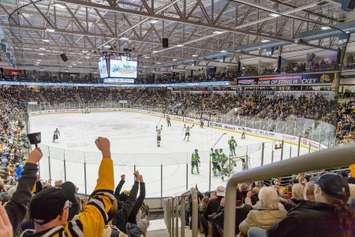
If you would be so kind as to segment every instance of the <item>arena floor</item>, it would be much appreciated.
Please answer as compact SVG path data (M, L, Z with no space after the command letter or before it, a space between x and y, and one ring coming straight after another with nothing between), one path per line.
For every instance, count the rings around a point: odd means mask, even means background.
M250 158L249 167L260 166L261 158L261 143L265 141L265 150L264 163L270 163L272 159L273 141L248 135L245 140L240 140L240 134L214 128L201 128L195 125L191 131L191 137L189 142L183 141L184 131L184 123L172 120L172 127L167 127L164 119L146 114L134 112L103 112L86 114L78 113L47 114L30 117L30 124L31 132L42 131L42 149L46 156L41 162L40 166L41 176L45 179L52 178L52 180L65 179L72 181L79 186L79 193L90 193L94 188L96 182L98 165L100 160L100 156L95 146L94 141L97 136L107 136L111 141L112 157L115 164L115 183L117 183L121 174L127 174L127 184L124 188L129 189L133 181L132 174L135 167L143 174L147 187L147 197L160 197L162 188L163 196L180 194L186 190L186 179L189 188L196 185L202 191L207 191L209 182L209 151L211 147L222 148L228 156L229 152L227 141L233 135L238 142L237 157L247 154ZM198 149L201 157L200 175L192 175L190 170L190 157L194 149ZM297 154L297 149L294 145L285 144L283 159ZM156 147L156 126L163 124L161 148ZM219 177L212 177L212 189L225 182ZM52 142L53 132L57 127L60 132L60 139L57 143ZM273 161L280 160L281 150L273 150ZM242 170L241 163L238 158L235 171ZM161 174L164 180L161 184ZM301 153L308 152L302 149ZM189 165L187 173L186 164ZM48 168L50 161L50 173Z

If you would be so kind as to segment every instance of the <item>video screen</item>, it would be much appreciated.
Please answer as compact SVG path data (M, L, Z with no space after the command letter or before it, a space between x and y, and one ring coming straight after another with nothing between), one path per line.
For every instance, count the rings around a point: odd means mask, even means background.
M102 57L101 59L100 57L100 60L98 64L99 68L100 77L101 79L109 77L108 76L108 72L106 59Z
M110 62L110 77L113 78L132 78L136 79L137 77L137 61L129 61L125 59L127 58L122 57L121 60L117 59L111 59Z

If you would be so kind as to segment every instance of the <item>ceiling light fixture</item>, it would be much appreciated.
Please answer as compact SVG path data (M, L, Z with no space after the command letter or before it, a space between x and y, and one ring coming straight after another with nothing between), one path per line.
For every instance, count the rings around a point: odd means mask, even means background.
M192 57L198 57L198 55L197 54L193 54Z
M270 13L269 16L274 17L279 17L281 15L277 13Z
M323 26L322 25L321 30L329 30L332 29L328 26Z
M224 50L219 51L222 53L228 53L226 52L228 51Z
M46 30L44 31L51 33L55 32L55 29L50 28L46 28Z
M178 60L174 58L174 59L171 60L174 61L174 62Z
M150 21L151 24L155 24L159 22L158 20L154 19Z
M44 53L40 53L37 55L44 56Z
M119 38L121 39L119 40L128 41L129 41L129 38L124 36L123 36Z
M183 47L185 45L181 44L177 44L179 45L176 45L176 47Z
M38 49L42 50L47 50L45 48L41 47L41 48Z
M111 48L111 45L107 44L107 45L102 46L107 49Z
M51 41L47 39L42 39L42 41L47 43Z
M271 41L267 39L263 39L262 41L261 39L261 43L266 43Z
M217 35L225 33L224 31L214 31L213 34L217 34Z

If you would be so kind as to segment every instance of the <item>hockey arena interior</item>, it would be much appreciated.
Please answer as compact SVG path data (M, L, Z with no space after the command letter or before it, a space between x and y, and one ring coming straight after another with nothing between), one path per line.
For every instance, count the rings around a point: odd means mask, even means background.
M355 237L355 0L82 0L2 0L0 7L0 237L276 237Z

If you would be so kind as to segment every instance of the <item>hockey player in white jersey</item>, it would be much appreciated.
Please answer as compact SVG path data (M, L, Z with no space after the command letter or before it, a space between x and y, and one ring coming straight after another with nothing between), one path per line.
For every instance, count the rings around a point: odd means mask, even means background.
M59 139L60 135L59 129L57 128L56 128L53 135L53 143L57 141Z
M191 128L190 126L185 124L184 126L185 132L184 141L189 141L190 139L190 132L194 125L193 124Z
M161 139L161 135L163 127L163 125L159 126L161 127L156 126L157 140L157 147L160 147Z

